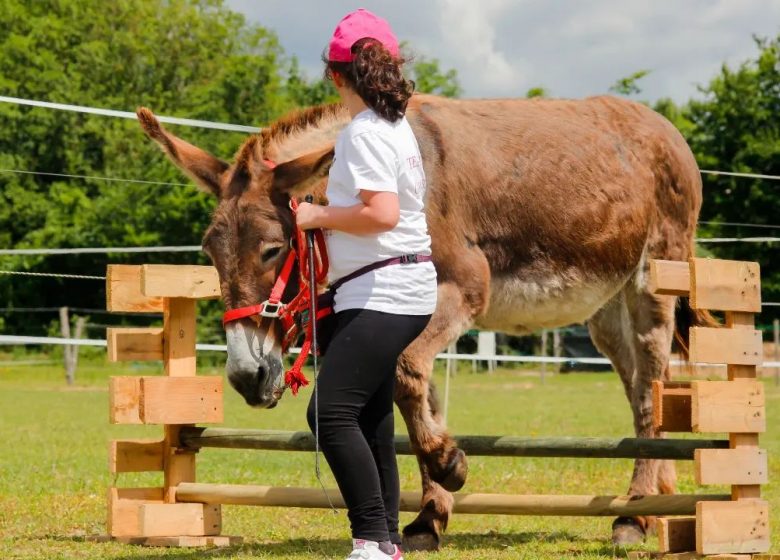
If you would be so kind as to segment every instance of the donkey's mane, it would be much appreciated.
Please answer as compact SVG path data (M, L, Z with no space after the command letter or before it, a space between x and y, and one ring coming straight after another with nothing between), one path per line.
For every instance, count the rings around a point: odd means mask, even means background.
M251 154L275 160L279 163L290 160L320 148L324 144L334 141L337 133L348 121L348 113L342 104L325 104L290 112L263 129L259 134L250 136L238 150L238 160L245 159ZM259 147L261 154L255 154Z
M294 111L283 116L268 127L261 131L262 143L262 147L265 151L273 143L278 143L291 136L312 126L316 126L324 119L331 117L335 117L344 108L339 104L325 104Z

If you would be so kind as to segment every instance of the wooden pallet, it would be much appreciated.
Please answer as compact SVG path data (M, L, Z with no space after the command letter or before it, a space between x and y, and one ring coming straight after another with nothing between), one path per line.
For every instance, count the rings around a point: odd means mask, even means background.
M145 360L163 360L166 376L112 377L109 384L110 422L116 424L162 424L162 437L154 439L111 441L109 448L109 469L113 475L129 472L159 471L164 473L162 488L110 488L108 494L108 538L126 543L153 546L197 547L204 546L232 546L241 543L241 537L221 536L221 505L176 503L175 490L179 483L196 481L196 452L179 447L179 429L199 423L220 423L223 419L223 380L221 376L196 376L196 300L219 297L219 281L214 267L195 266L145 265L141 266L109 265L107 273L107 309L113 311L163 314L163 328L108 328L108 356L110 361Z
M731 485L732 500L728 502L699 502L695 517L659 518L658 528L660 552L652 558L750 558L751 554L768 552L769 546L769 504L761 499L760 486L768 482L767 452L759 447L759 434L767 429L763 386L756 378L756 369L762 361L761 333L754 328L754 314L761 311L759 265L755 263L694 258L689 262L651 261L650 285L656 295L688 296L692 309L723 311L727 322L723 328L693 327L690 332L690 360L696 363L727 364L728 381L694 381L687 383L653 382L654 424L657 429L670 432L725 432L729 434L730 449L702 449L695 452L695 473L697 485ZM767 558L771 556L761 555L753 558Z

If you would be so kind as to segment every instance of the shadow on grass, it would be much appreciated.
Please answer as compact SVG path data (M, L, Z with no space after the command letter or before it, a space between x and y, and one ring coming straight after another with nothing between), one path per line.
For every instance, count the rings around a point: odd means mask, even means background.
M206 557L215 559L232 557L238 554L250 556L267 556L340 557L347 553L350 542L348 538L305 539L301 538L274 542L252 542L230 547L158 548L127 544L122 544L123 552L108 551L101 557L113 560L136 560L140 558L152 560L194 560ZM445 536L442 544L444 549L467 551L475 550L521 548L526 545L538 547L548 544L556 548L555 552L570 557L586 553L612 558L625 558L627 550L613 545L607 541L588 539L566 531L501 533L489 531L484 533L457 533ZM89 538L80 536L45 535L30 540L49 540L61 542L90 542L96 546L108 544L115 548L116 543L91 542Z
M628 549L613 545L610 540L604 540L589 538L585 538L580 535L566 531L557 531L547 532L537 531L506 533L489 531L484 533L458 533L444 536L442 543L444 549L452 549L465 551L474 550L519 548L528 545L536 547L551 545L555 548L555 552L568 557L573 557L584 553L593 554L610 558L617 557L626 557Z

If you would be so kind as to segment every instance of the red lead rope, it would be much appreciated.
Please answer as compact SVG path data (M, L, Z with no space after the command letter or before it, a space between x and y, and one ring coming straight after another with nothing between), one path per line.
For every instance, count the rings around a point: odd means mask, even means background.
M311 275L309 268L309 255L304 231L295 226L293 237L293 247L290 251L275 282L268 299L261 304L229 310L223 316L223 325L236 320L257 315L280 319L283 331L282 351L286 352L290 344L298 337L299 329L296 318L310 312L313 303L318 317L322 314L316 307L316 302L312 302L308 286ZM304 322L304 341L299 355L292 366L285 374L285 384L289 387L295 396L300 387L308 385L309 381L301 371L311 351L312 343L312 318L308 316ZM318 285L326 280L329 265L323 231L319 229L315 231L315 267L314 276ZM289 281L296 260L298 261L299 277L299 291L290 302L283 304L281 300ZM290 205L294 215L297 210L297 202L291 198Z

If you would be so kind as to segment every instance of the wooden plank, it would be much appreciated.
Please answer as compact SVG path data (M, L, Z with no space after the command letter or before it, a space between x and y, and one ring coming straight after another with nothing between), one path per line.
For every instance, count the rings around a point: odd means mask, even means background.
M169 504L144 504L139 507L138 516L139 531L137 536L146 537L218 535L221 531L221 509L220 505L188 503Z
M734 502L698 502L696 509L696 549L699 554L744 553L768 552L770 546L769 515L768 502L758 499L748 499Z
M690 288L690 270L689 263L685 261L673 261L654 259L650 259L650 271L648 285L650 292L659 295L689 296Z
M527 495L472 493L453 493L454 513L520 515L573 516L693 515L696 510L696 503L703 501L730 501L730 495L688 495L684 494L632 496L578 495ZM302 488L253 485L182 483L176 489L177 502L314 508L346 507L338 489ZM405 512L419 512L421 495L417 492L401 491L399 510Z
M180 298L166 298L164 304L163 351L163 356L166 375L174 377L185 376L194 376L196 372L196 300Z
M236 536L213 535L215 536L177 536L155 537L115 537L110 539L125 544L129 544L142 546L163 547L193 548L198 547L226 547L237 546L243 544L243 537Z
M729 438L730 448L736 450L757 450L759 443L759 434L755 433L730 433ZM761 486L756 484L748 485L732 485L732 499L736 500L748 498L761 498Z
M657 518L657 530L660 552L670 553L694 551L696 548L696 518L691 516L675 518L661 517Z
M220 286L219 279L216 269L210 266L182 265L143 265L141 273L141 291L144 295L171 298L215 299L220 297Z
M700 309L730 311L740 311L757 313L761 312L760 267L758 263L752 262L696 258L690 260L691 284L693 288L690 295L690 304L693 309Z
M141 265L117 265L113 264L107 266L106 283L106 307L107 311L120 312L155 313L162 312L163 306L162 298L146 296L141 291Z
M695 552L685 552L671 553L640 551L630 551L627 555L628 560L760 560L764 560L763 557L749 554L730 554L702 555Z
M163 440L144 440L115 440L110 442L109 457L109 472L114 473L163 471Z
M732 364L756 366L762 363L763 349L761 332L754 329L731 329L700 327L691 327L690 332L690 358L691 362Z
M755 315L752 313L727 311L725 314L726 326L732 329L747 329L751 331L755 329ZM728 364L727 369L728 380L732 380L740 378L756 378L757 374L757 369L756 365L750 365Z
M115 376L109 378L109 422L113 424L139 424L143 423L141 416L141 378L128 376Z
M691 405L692 427L694 432L760 433L766 430L764 386L758 381L746 379L740 379L732 381L692 381L692 401Z
M693 460L695 448L709 448L728 449L729 441L720 439L621 438L563 437L533 437L466 435L459 434L454 436L458 447L469 456L603 458L643 458ZM275 430L242 429L215 427L182 427L180 431L181 446L190 450L205 448L221 448L289 451L315 451L314 435L309 431L298 432ZM414 455L408 436L398 434L394 439L396 453L400 455Z
M141 505L149 503L162 503L163 488L120 488L110 487L108 494L108 522L107 533L113 537L124 536L134 537L139 535L139 509Z
M652 384L653 414L653 424L656 429L665 432L691 432L691 398L692 390L689 383L672 383L654 380Z
M759 485L768 483L768 468L767 453L764 449L744 447L736 449L696 449L695 454L695 473L696 483L700 485L715 484L744 485Z
M107 342L108 358L110 362L140 360L163 360L163 329L158 327L150 328L107 328Z
M142 394L141 403L141 419L148 424L176 424L219 423L223 422L223 380L221 376L165 377L156 377L147 376L140 377Z
M165 425L164 429L165 437L163 441L164 447L164 498L167 503L175 503L175 488L182 482L196 482L196 454L191 450L185 450L178 447L180 438L179 433L182 426L178 425Z

